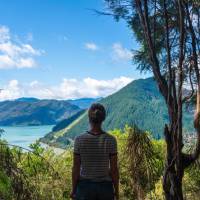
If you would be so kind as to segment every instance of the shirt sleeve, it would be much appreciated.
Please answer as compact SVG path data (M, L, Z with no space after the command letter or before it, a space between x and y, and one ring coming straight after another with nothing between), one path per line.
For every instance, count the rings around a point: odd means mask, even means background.
M110 156L116 155L117 153L117 143L116 138L113 137L111 141L110 148Z
M78 136L76 139L75 137L74 148L74 154L80 155L80 142Z

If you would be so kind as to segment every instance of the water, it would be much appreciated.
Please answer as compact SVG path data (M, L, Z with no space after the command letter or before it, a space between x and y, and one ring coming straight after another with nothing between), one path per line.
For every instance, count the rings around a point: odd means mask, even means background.
M30 144L34 142L38 139L42 137L49 132L50 132L53 126L51 125L47 125L49 126L21 126L15 127L1 126L0 128L4 129L5 131L2 136L1 138L7 140L9 144L17 145L26 148L28 148Z

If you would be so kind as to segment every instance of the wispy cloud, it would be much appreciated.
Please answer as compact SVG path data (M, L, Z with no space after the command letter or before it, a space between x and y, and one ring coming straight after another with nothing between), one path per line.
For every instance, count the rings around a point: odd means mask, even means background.
M64 42L69 41L69 37L66 35L58 35L57 38L59 42Z
M92 42L87 42L89 43L85 43L85 48L89 50L95 51L99 49L99 48L96 44Z
M26 36L26 40L29 42L32 42L33 40L33 35L30 31Z
M113 53L112 51L112 56L114 60L118 60L127 61L131 60L133 55L132 56L132 52L126 48L125 48L120 44L122 43L114 43L112 47Z
M129 77L120 77L108 80L98 80L90 77L79 80L80 79L68 79L64 78L58 85L47 85L36 80L26 84L19 83L19 80L12 80L7 84L0 87L3 89L0 93L0 100L13 99L26 96L27 97L35 97L43 99L72 99L86 97L104 97L109 95L117 91L132 81L133 79Z
M6 26L0 26L0 69L19 68L31 68L36 66L35 56L40 56L43 52L44 51L33 48L30 44L17 41L16 42L14 38L10 32L9 28Z

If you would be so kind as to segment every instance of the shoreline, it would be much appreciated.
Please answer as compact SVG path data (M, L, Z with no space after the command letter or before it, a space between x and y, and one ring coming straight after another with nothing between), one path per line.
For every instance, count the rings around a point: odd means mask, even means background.
M65 152L67 150L64 149L52 146L49 145L43 142L40 142L41 146L44 148L46 149L44 150L49 150L47 149L53 150L53 152L57 155L59 155Z

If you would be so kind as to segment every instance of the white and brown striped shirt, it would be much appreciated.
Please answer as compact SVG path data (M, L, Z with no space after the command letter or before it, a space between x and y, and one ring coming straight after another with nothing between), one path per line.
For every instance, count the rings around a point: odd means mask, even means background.
M77 137L76 137L74 145L74 153L80 155L81 161L81 170L80 175L81 179L88 179L94 181L98 181L111 180L110 173L110 157L113 155L117 154L117 143L115 137L107 133L104 133L96 135L90 132L87 132Z

